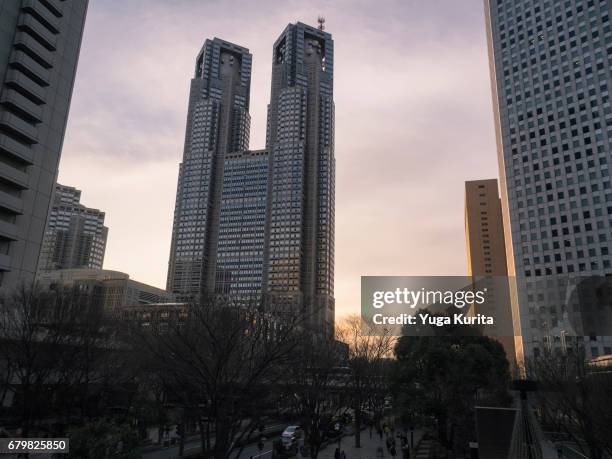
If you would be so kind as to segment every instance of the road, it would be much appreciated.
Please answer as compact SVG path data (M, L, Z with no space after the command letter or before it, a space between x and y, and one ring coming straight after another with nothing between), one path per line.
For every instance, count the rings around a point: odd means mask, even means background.
M256 444L246 445L239 457L242 458L248 459L252 456L255 459L270 459L272 450L272 442L280 437L280 434L265 440L263 450L260 452ZM178 458L179 450L178 446L171 447L142 453L142 459L171 459ZM200 439L198 438L185 443L185 447L184 454L195 453L201 451L201 446Z

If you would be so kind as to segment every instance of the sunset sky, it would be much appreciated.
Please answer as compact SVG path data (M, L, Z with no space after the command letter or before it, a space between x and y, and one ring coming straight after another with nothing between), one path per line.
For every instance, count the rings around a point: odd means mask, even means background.
M178 168L182 155L189 84L196 55L206 38L219 37L248 48L253 55L251 98L251 149L263 148L265 140L266 106L269 102L272 44L288 23L299 21L315 25L318 15L326 16L326 29L334 38L334 95L336 110L336 250L335 291L337 316L359 311L360 275L465 275L466 263L463 218L463 181L497 177L497 170L482 0L405 0L391 1L351 0L317 1L91 0L89 9L60 167L59 182L82 189L82 203L105 211L109 234L104 267L129 273L133 279L165 288Z

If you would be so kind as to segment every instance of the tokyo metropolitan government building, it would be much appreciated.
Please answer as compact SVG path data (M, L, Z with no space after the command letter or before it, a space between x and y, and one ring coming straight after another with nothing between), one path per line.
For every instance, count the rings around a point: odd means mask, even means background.
M271 93L266 132L266 149L248 150L250 125L249 100L252 57L247 49L217 38L206 41L196 59L195 75L191 82L183 158L179 171L167 288L181 301L195 301L209 295L225 295L248 298L255 297L306 312L317 330L327 334L333 333L334 315L333 281L334 265L334 189L335 183L333 73L333 43L330 33L299 23L288 25L274 44Z

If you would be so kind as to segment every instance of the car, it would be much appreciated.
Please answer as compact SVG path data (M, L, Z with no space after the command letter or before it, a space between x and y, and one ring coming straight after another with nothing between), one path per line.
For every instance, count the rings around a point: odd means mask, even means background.
M303 432L301 427L296 425L293 425L286 427L281 436L283 444L290 445L292 444L301 438Z

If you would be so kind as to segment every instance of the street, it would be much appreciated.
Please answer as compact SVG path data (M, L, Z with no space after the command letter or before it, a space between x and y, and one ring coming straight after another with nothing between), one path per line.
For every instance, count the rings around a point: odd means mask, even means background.
M252 456L254 458L269 459L271 456L273 441L281 437L277 435L265 440L263 449L261 453L256 443L247 445L245 445L239 457L242 458L248 458ZM179 446L172 446L172 447L146 452L142 454L142 459L173 459L178 457L179 451ZM198 438L185 442L184 456L201 450L201 446L200 439Z

